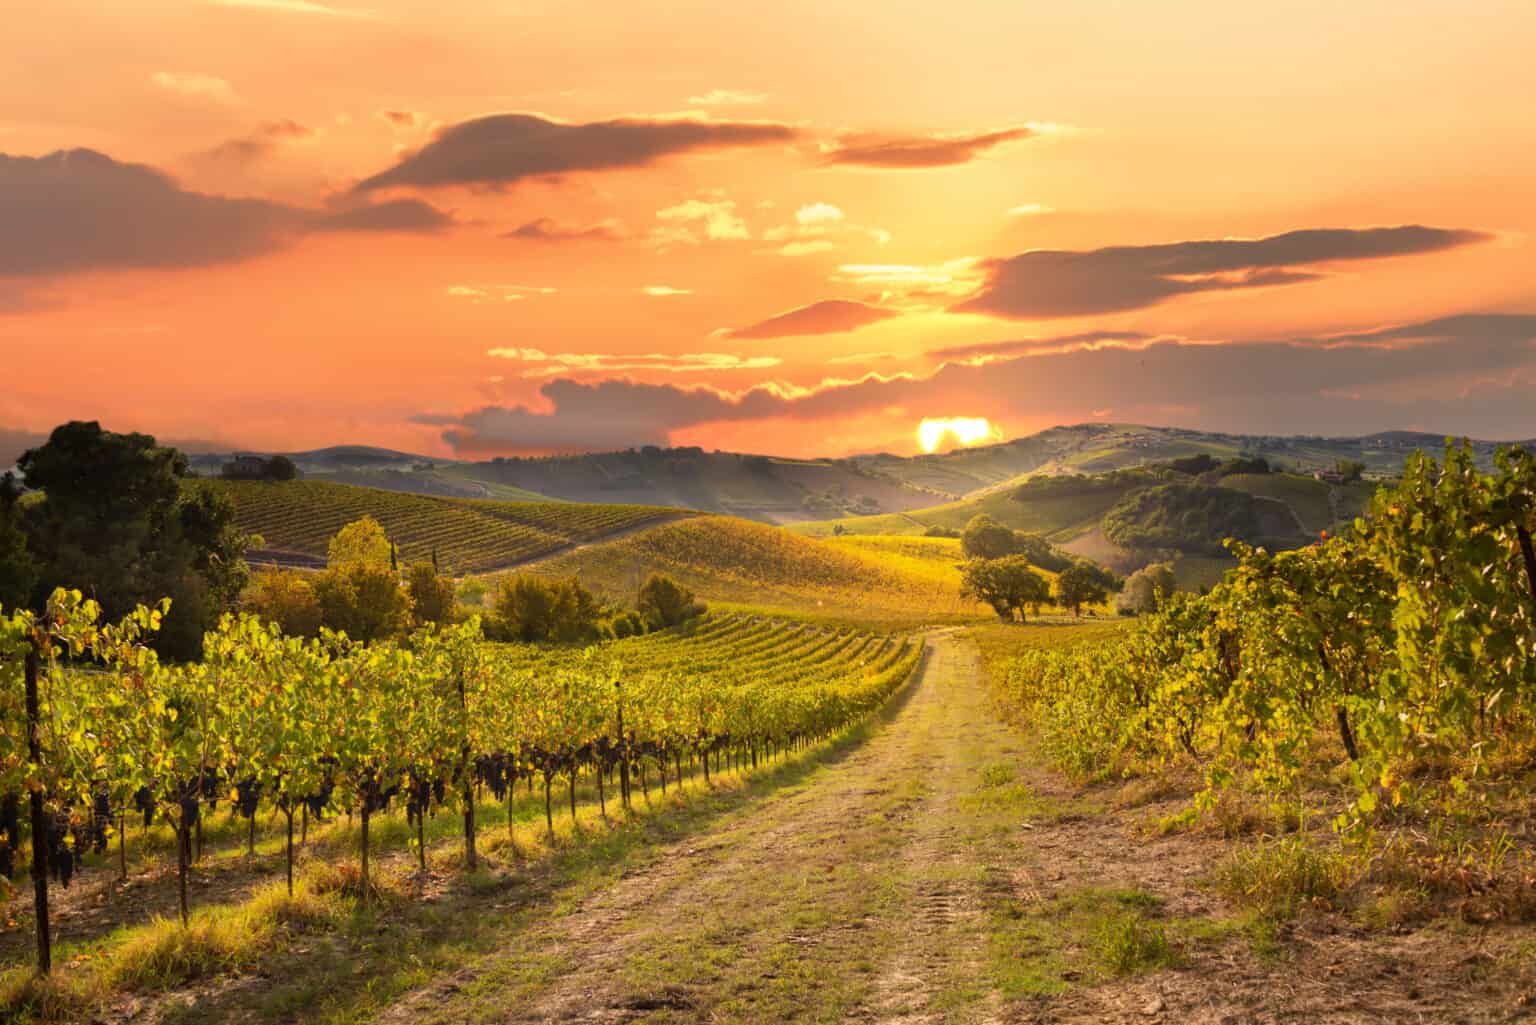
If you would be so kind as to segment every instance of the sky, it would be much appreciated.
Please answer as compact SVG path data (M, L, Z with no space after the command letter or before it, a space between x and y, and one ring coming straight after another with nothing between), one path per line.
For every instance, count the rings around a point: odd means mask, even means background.
M293 451L347 442L466 458L671 444L808 456L982 442L1095 419L1261 434L1357 434L1401 428L1500 439L1536 437L1536 132L1531 125L1536 5L1521 1L1078 2L637 4L415 0L0 0L0 436L30 437L70 418L211 446Z

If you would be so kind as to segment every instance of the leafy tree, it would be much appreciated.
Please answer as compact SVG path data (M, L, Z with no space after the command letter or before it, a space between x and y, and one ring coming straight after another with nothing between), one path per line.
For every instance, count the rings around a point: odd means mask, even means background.
M38 568L27 546L27 538L20 525L21 516L20 501L22 490L13 473L7 472L0 479L0 609L13 609L26 606L30 601L38 579Z
M1015 553L1017 549L1014 531L986 514L978 514L969 521L961 536L962 552L967 559L994 559Z
M655 630L677 625L704 612L704 606L696 601L693 593L671 578L660 574L652 574L639 591L637 605L640 614Z
M1062 607L1071 609L1075 616L1081 616L1081 606L1102 603L1107 599L1109 591L1116 589L1116 581L1113 575L1091 563L1079 562L1062 571L1057 577L1055 587L1056 602Z
M429 623L445 624L453 621L455 606L455 584L451 577L440 575L430 562L416 562L407 567L406 584L411 600L414 619L417 625Z
M371 516L366 515L342 527L329 543L327 565L331 568L356 565L367 567L390 569L393 558L393 550L381 524Z
M202 635L222 610L234 602L245 582L244 553L250 540L234 527L234 509L227 499L203 489L183 487L189 472L185 457L175 449L158 445L152 436L104 431L97 422L72 422L54 429L47 443L23 454L18 463L28 488L43 492L42 500L22 506L21 523L38 570L31 601L37 607L57 585L78 588L99 602L107 618L122 616L140 604L171 596L173 609L154 641L159 651L180 658L195 658L200 652Z
M1123 611L1137 614L1155 611L1160 603L1178 590L1172 564L1167 562L1156 562L1132 573L1126 580L1117 606Z
M986 603L992 607L1002 621L1012 621L1015 617L1022 622L1027 608L1035 609L1050 598L1050 589L1047 580L1032 567L1028 559L1021 555L1009 555L994 559L974 559L967 563L963 572L961 591L962 596Z
M269 622L276 623L285 635L292 637L308 637L317 635L323 623L322 609L314 586L304 574L287 570L257 572L242 597L242 607Z
M298 469L291 459L283 455L274 455L267 462L267 475L270 480L280 482L292 481L298 478L299 474Z
M1355 482L1361 480L1366 469L1366 465L1362 462L1353 460L1339 460L1336 465L1336 470L1341 476L1345 483Z
M399 636L407 632L411 625L411 597L401 586L395 573L387 564L382 567L359 562L348 562L329 569L317 577L314 586L325 626L344 632L353 639L367 643Z
M530 575L516 575L502 580L493 603L491 633L501 639L530 642L551 640L569 642L591 637L601 610L594 596L575 579L551 580Z

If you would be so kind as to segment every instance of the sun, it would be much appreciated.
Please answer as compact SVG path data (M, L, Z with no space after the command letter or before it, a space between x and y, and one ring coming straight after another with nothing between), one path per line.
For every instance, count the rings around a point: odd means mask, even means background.
M917 438L924 453L933 453L948 443L954 447L962 447L999 442L1003 439L1001 430L984 417L951 417L947 418L923 418L917 430Z

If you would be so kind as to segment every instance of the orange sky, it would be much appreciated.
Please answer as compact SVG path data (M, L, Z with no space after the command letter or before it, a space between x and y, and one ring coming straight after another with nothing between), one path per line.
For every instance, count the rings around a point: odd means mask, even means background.
M431 3L408 0L198 0L0 4L0 345L8 371L0 400L0 430L41 431L66 418L96 418L115 428L272 449L366 442L443 455L601 448L656 442L801 454L912 449L923 417L987 416L1008 435L1094 418L1273 433L1355 433L1402 427L1501 437L1536 437L1536 281L1528 236L1536 227L1536 134L1530 125L1536 9L1528 3L879 3L675 4Z

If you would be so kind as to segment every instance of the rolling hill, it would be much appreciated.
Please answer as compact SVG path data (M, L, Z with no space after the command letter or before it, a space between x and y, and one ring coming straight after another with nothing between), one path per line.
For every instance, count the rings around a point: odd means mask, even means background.
M939 508L1014 487L1031 477L1096 474L1145 467L1203 453L1222 461L1245 454L1263 457L1303 478L1343 460L1361 460L1372 478L1393 476L1413 450L1441 451L1445 438L1427 433L1389 432L1358 438L1255 436L1119 424L1094 423L1056 427L1004 443L916 456L877 454L821 459L793 459L686 448L643 447L619 452L462 462L356 445L289 454L307 479L442 497L672 506L783 524L813 522L860 515L900 515ZM1310 529L1328 516L1326 491L1306 498L1298 493L1293 506ZM1076 501L1057 513L1042 508L1043 529L1067 529ZM192 465L205 476L216 476L228 454L193 456ZM1479 462L1490 464L1496 443L1474 442Z
M329 539L345 524L368 514L380 522L399 548L402 561L434 560L447 572L456 574L482 572L507 567L593 539L690 514L674 508L631 505L585 505L551 502L507 502L426 496L313 480L277 482L198 481L194 486L214 489L234 500L239 529L262 536L263 546L250 554L251 562L308 567L324 565Z

